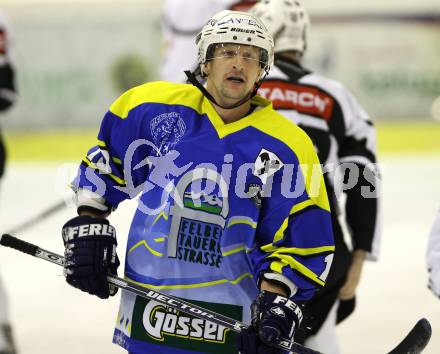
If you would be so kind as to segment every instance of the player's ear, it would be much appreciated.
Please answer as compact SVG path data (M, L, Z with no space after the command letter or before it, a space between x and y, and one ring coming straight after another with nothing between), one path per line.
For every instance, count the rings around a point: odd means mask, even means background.
M204 79L205 78L209 75L209 61L208 63L202 64L201 65L201 75Z
M263 78L265 74L265 70L263 68L259 68L261 69L259 70L258 75L256 79L255 84L258 84L262 78Z

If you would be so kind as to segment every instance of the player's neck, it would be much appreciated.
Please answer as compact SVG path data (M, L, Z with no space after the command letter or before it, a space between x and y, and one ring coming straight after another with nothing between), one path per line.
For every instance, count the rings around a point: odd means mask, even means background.
M241 105L235 108L229 109L225 109L215 104L213 104L215 109L218 114L226 124L234 122L239 120L244 117L248 115L251 109L251 101L249 100L247 101Z

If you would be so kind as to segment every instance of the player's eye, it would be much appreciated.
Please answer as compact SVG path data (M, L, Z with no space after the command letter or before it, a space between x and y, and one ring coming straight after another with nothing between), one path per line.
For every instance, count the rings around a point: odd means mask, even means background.
M242 54L242 57L247 60L258 60L258 58L256 54L254 54L256 53L246 52Z
M237 52L233 50L224 50L222 56L228 58L232 58L236 56L237 54Z

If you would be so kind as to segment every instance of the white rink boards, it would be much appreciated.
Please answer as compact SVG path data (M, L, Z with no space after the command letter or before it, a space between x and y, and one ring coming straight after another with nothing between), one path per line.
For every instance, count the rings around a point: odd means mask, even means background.
M435 298L426 287L425 252L427 237L436 212L440 205L440 157L398 157L382 157L384 225L381 256L377 263L367 263L364 268L364 276L360 287L356 313L338 327L343 353L370 354L385 353L391 349L421 317L428 317L434 330L431 342L424 353L435 354L440 353L440 299ZM10 311L20 354L49 354L61 352L65 354L101 353L111 354L125 353L111 342L112 334L118 308L118 296L109 300L100 300L68 286L65 282L59 267L3 247L0 251L0 270L9 295ZM61 198L55 187L58 165L50 165L15 163L10 164L0 190L0 231L3 232L36 214ZM63 253L63 247L60 232L63 223L75 215L74 207L69 207L17 236L54 252ZM119 243L119 257L123 256L127 232L135 203L120 207L110 219L117 229Z

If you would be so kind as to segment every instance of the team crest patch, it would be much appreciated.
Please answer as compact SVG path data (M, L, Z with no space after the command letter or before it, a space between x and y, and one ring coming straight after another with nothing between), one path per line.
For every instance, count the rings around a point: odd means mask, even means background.
M153 118L150 124L151 131L154 142L162 154L165 154L177 144L180 140L184 134L186 130L186 126L183 120L178 112L168 112L159 115Z
M261 180L264 185L268 178L284 166L284 165L281 161L276 154L263 148L260 152L254 164L253 175L257 176Z

